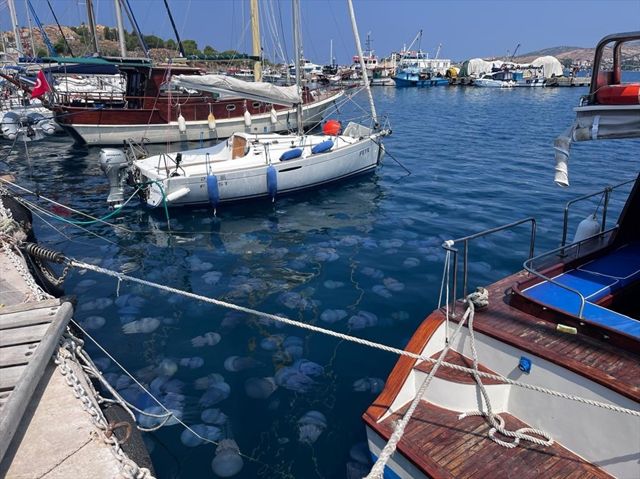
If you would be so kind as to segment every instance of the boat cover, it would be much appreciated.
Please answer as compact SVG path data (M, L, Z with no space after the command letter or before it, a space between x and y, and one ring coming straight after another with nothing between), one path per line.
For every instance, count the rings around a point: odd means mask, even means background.
M292 106L301 103L296 86L277 86L273 84L265 82L249 82L229 76L209 74L210 75L173 75L172 82L176 85L188 89L193 89L201 91L207 91L224 94L230 94L254 100L288 106Z
M556 159L555 182L561 186L569 186L568 166L571 144L576 141L583 141L605 139L625 139L640 138L640 105L590 105L576 108L576 121L554 141L555 159Z
M543 56L535 59L531 64L531 66L536 67L542 67L543 75L546 78L550 78L554 76L563 76L563 69L562 65L558 59L552 56Z

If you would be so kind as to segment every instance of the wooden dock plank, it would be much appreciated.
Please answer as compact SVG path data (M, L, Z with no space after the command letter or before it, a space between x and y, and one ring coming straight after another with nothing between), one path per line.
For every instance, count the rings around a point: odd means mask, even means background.
M9 346L0 348L0 368L19 365L28 363L35 351L39 342L35 342L14 346Z
M39 341L45 334L51 323L45 323L36 325L2 331L0 335L0 347L11 346Z
M6 313L0 309L0 331L27 326L51 322L56 313L58 306L54 307L40 308L30 311L23 311L11 313Z
M57 307L61 305L63 301L59 298L52 298L41 301L35 302L22 303L9 305L3 305L0 309L0 315L26 311L27 312L40 309Z
M51 323L44 324L5 331L2 336L9 333L16 333L22 330L32 330L29 334L33 335L35 329L44 330L42 340L36 349L28 366L18 366L26 369L19 379L8 402L3 407L3 414L0 418L0 461L4 455L16 431L31 397L38 384L43 373L52 356L67 325L73 314L73 306L67 302L61 305ZM3 368L4 371L14 368Z
M6 391L15 388L19 381L22 374L26 368L26 365L20 365L18 366L8 367L0 369L0 391Z

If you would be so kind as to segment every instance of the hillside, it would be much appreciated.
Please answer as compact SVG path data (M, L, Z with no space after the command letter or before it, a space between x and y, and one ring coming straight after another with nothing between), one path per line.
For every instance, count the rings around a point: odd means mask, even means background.
M558 58L561 62L564 60L569 60L573 63L577 64L592 61L595 53L595 48L587 48L571 46L559 46L526 53L514 58L519 62L524 63L529 62L540 56L550 55ZM640 62L640 42L634 42L625 45L623 52L623 57L627 61L636 63ZM612 59L612 54L610 49L606 49L604 56L605 59Z

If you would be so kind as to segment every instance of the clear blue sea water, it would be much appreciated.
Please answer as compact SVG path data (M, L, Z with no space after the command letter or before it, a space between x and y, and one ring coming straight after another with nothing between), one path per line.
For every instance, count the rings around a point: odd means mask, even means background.
M575 144L570 165L571 188L561 189L553 184L553 140L573 121L573 108L586 88L496 90L446 87L428 89L374 89L377 111L389 117L394 133L385 140L387 151L413 172L409 176L388 156L376 173L349 182L293 196L219 208L216 218L208 208L172 210L170 231L161 212L149 212L133 202L115 222L122 230L98 224L80 228L37 216L35 229L39 242L77 259L173 287L399 347L404 346L417 326L437 305L444 255L440 245L446 240L533 215L538 218L537 252L559 246L564 205L570 199L637 175L638 141ZM75 319L108 351L190 426L222 421L203 429L213 438L233 437L244 456L244 466L238 477L343 478L349 469L366 471L365 430L360 416L372 401L397 358L391 354L370 349L143 286L121 283L118 297L116 280L93 272L71 270L64 289L78 298ZM22 146L12 154L7 143L0 145L1 168L15 172L19 183L71 207L96 216L106 215L107 182L98 166L98 148L76 147L66 137L28 145L29 161ZM159 478L211 477L215 446L208 444L190 447L182 443L183 426L172 425L145 435ZM487 284L520 268L527 252L528 232L525 227L471 244L471 285ZM142 409L153 406L100 351L89 344L88 348L113 384ZM571 218L570 236L578 222L596 207L597 200L577 209ZM613 195L611 225L626 194ZM354 106L341 110L342 119L357 114Z

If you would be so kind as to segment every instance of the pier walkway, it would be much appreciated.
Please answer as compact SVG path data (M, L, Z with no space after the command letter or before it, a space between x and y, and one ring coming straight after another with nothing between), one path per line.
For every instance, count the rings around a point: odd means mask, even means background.
M109 478L122 477L122 463L112 451L112 446L105 442L103 434L96 426L53 360L58 351L60 339L73 313L72 304L59 299L45 299L34 297L32 280L8 253L0 249L0 478ZM74 371L86 390L90 391L86 377L77 363L69 361L65 364Z

